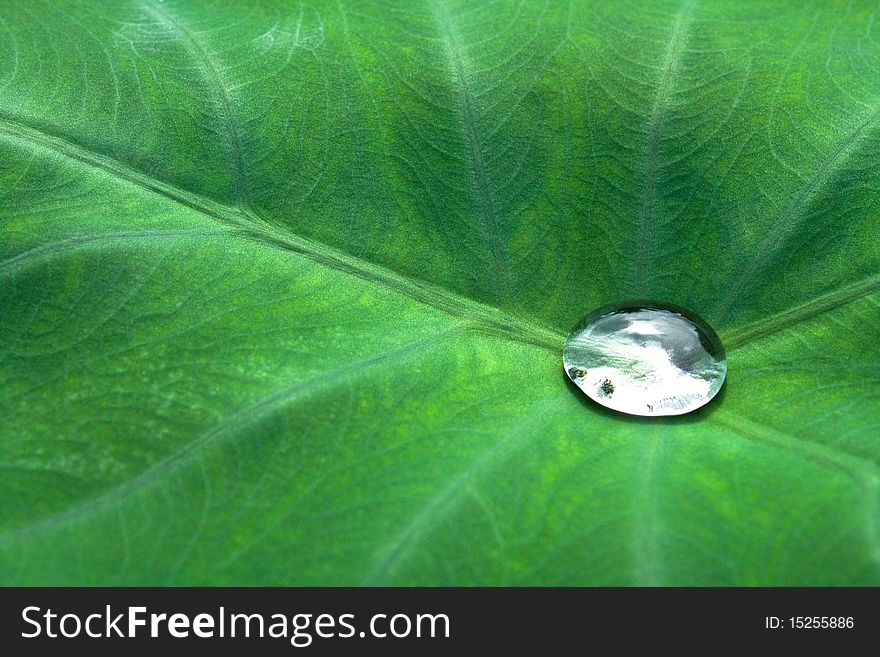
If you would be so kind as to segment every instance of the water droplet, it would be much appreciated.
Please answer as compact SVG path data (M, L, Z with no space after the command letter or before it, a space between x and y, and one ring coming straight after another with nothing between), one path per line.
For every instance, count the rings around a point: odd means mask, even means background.
M580 321L567 338L563 354L564 368L570 379L589 397L603 406L628 414L646 416L660 416L685 414L703 406L717 394L725 379L727 367L724 349L716 333L706 322L690 311L663 302L645 301L628 301L597 309Z

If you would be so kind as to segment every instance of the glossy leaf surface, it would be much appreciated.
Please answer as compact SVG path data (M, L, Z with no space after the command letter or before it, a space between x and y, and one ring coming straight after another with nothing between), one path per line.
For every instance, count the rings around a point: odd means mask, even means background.
M0 7L0 575L4 584L544 584L880 584L880 356L880 188L880 24L875 3L693 2L211 2L9 2ZM566 333L589 309L626 298L662 299L694 310L717 329L728 351L728 379L719 397L698 413L667 420L634 421L596 408L566 381L560 361Z

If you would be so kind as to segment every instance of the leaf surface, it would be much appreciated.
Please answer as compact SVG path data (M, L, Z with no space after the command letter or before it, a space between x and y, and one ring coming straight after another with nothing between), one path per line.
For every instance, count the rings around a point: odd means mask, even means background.
M0 11L0 580L4 584L839 585L880 583L880 291L880 96L880 36L874 3L614 2L222 2L6 2ZM717 328L729 351L728 381L717 401L689 416L650 422L607 413L586 400L563 376L560 351L568 329L593 307L638 296L690 307Z

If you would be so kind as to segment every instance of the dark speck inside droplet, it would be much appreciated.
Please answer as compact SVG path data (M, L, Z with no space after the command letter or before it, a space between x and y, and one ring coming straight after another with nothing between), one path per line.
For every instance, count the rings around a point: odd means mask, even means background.
M582 378L586 376L587 372L584 370L574 367L568 369L569 378L573 380L578 378Z

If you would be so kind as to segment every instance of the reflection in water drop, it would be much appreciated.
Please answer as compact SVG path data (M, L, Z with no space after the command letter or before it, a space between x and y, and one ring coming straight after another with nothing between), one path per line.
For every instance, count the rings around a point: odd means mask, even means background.
M569 378L591 398L603 406L632 415L657 416L686 414L702 406L715 396L724 382L727 368L724 348L712 328L696 315L684 309L660 302L644 301L629 301L601 308L587 315L573 330L566 341L563 356L564 366Z

